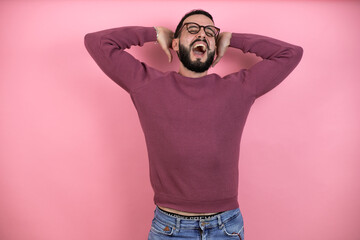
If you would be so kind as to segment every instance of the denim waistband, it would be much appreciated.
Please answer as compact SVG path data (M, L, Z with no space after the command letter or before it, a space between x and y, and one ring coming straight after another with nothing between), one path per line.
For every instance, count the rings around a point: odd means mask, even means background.
M194 220L202 220L200 219L206 220L210 219L210 218L219 214L224 213L222 212L221 212L209 215L203 215L191 216L187 216L174 213L168 212L160 208L159 209L160 211L165 214L169 216L176 217L183 219Z
M186 228L196 229L205 227L208 228L218 227L221 226L228 221L241 214L240 209L238 208L226 211L215 215L198 217L193 217L193 219L189 219L179 216L173 216L162 210L156 206L155 212L155 218L164 223L177 229Z

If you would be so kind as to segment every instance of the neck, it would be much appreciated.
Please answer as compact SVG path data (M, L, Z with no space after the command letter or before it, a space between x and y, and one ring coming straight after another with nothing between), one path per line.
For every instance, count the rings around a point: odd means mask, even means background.
M183 64L180 65L179 73L180 75L191 78L197 78L202 77L207 75L207 71L205 71L200 73L192 71L183 66Z

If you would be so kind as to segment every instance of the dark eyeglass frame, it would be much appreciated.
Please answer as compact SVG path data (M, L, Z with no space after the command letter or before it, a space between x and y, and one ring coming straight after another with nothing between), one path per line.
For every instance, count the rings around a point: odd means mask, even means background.
M216 27L212 25L208 25L206 26L200 25L194 22L186 22L188 23L184 23L182 27L180 28L179 33L180 35L180 33L185 26L186 26L186 30L191 34L196 34L201 31L201 28L203 28L205 33L208 37L214 37L217 38L217 36L218 36L220 32L220 28ZM214 36L210 35L212 34L209 35L207 31L205 30L208 29L210 28L208 27L215 28L217 31ZM193 24L198 26L198 31L196 32L192 32L194 31L189 30L188 25L191 25L189 24ZM211 29L210 31L212 31Z

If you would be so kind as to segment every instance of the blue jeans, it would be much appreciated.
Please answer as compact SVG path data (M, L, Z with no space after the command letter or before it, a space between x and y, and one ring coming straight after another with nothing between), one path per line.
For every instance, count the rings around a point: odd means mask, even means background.
M204 219L194 218L196 219L186 219L168 214L157 207L154 212L154 217L149 235L147 240L166 240L170 239L178 240L182 239L201 240L220 240L233 239L244 240L244 226L242 214L239 208L223 212L214 216Z

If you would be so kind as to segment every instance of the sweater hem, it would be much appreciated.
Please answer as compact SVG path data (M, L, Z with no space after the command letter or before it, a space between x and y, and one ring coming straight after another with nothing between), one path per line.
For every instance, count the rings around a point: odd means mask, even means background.
M213 200L211 201L206 201L182 200L172 197L160 194L155 194L154 199L154 203L159 206L174 209L180 211L194 213L215 213L234 209L239 207L237 195L229 198Z

